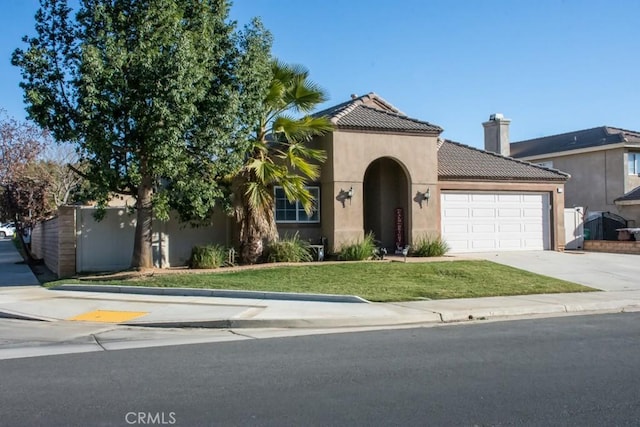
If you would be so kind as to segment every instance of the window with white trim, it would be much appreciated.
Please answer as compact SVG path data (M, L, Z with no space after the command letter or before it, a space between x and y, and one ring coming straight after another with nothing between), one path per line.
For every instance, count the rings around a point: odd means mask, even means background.
M640 175L640 153L628 153L628 174L631 175Z
M553 168L553 161L551 160L547 161L546 161L535 163L538 165L542 167L549 168Z
M314 199L314 203L313 210L310 215L307 215L302 204L298 201L291 203L288 200L282 187L275 187L274 191L275 197L275 218L277 223L319 223L320 221L319 211L320 189L318 186L306 186L305 188L308 190Z

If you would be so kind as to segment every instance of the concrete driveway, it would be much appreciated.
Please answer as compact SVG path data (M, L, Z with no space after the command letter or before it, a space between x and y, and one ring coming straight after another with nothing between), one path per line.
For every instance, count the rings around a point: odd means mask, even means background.
M544 275L577 283L606 291L640 290L640 255L617 254L590 252L568 251L564 252L546 251L514 251L512 252L495 252L464 254L465 257L483 259Z

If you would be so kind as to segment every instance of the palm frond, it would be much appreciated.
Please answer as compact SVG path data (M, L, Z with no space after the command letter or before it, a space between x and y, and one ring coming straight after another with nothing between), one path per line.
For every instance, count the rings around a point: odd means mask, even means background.
M273 195L270 187L257 182L247 182L245 186L245 193L246 201L252 211L256 212L256 211L260 212L266 210L270 210L271 205L273 202Z
M275 134L283 134L286 140L291 142L308 141L315 136L320 136L332 130L333 126L327 118L323 117L315 117L307 116L297 119L291 117L286 115L279 115L273 122L271 131Z
M305 180L298 175L289 175L280 183L287 198L291 203L298 202L302 205L305 211L309 215L311 215L315 206L315 200L313 196L305 186Z
M292 109L297 112L307 113L311 111L318 105L326 101L327 99L326 91L315 83L302 79L297 78L292 86L283 94L286 103L291 106Z
M278 181L286 174L285 168L281 165L277 165L269 158L262 159L258 158L253 158L247 166L247 170L251 171L259 184L265 186Z

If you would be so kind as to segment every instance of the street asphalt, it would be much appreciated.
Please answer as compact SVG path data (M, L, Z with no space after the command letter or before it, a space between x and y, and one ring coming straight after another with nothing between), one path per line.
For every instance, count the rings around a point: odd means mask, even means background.
M554 252L531 252L518 254L474 255L510 265L516 264L512 259L519 259L516 267L580 283L607 291L597 292L418 301L394 303L368 303L348 296L338 302L332 297L325 299L317 295L301 301L299 294L294 301L291 295L265 295L255 295L254 299L241 294L225 293L226 297L216 296L204 296L192 290L180 290L178 295L167 295L164 289L144 291L157 294L126 293L126 289L110 293L81 290L48 290L40 286L28 266L23 263L11 240L2 240L0 244L0 317L49 321L78 321L140 326L230 328L324 328L413 325L528 316L630 311L640 311L640 285L637 279L640 269L635 254L630 256L590 253L580 255ZM624 274L628 281L612 282L612 272L603 269L600 259L611 259L614 265L629 264ZM572 273L571 263L580 259L579 274Z

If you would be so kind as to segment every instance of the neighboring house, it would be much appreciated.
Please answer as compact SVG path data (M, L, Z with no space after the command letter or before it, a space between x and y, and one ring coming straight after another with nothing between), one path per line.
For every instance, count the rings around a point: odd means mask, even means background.
M510 144L510 156L568 172L571 176L565 187L565 203L567 207L578 206L584 207L588 211L602 211L615 213L630 221L629 226L640 226L640 132L605 126L517 142Z
M300 208L277 196L276 217L281 236L294 230L311 239L327 238L330 252L337 250L344 244L362 239L366 232L372 232L382 245L392 250L411 243L424 235L441 235L455 252L540 249L562 250L564 246L564 183L569 178L567 174L439 138L443 129L430 123L410 118L376 94L369 93L314 114L329 117L335 128L332 132L314 141L314 147L326 150L328 159L322 166L320 181L311 186L319 196L318 210L309 219ZM497 140L501 123L495 119L485 123L489 136Z

